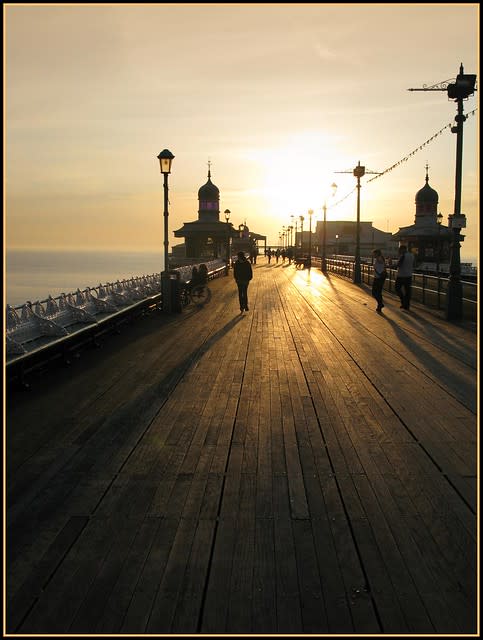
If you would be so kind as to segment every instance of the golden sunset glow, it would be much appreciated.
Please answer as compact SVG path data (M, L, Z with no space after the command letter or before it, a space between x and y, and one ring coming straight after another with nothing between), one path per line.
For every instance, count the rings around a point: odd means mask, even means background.
M442 127L454 121L456 106L443 92L408 92L408 88L435 84L457 75L461 62L468 73L478 73L479 4L289 4L231 4L5 5L6 137L6 242L8 247L121 247L139 250L162 246L162 185L157 154L168 147L175 156L170 179L170 245L176 243L171 231L197 218L197 191L205 182L210 158L212 179L220 191L220 209L230 208L234 226L246 220L249 227L275 243L282 227L290 224L290 216L305 215L310 208L320 220L327 189L335 181L338 187L335 199L329 196L327 214L330 220L355 219L355 179L350 173L359 161L368 169L381 173L416 150L408 159L376 181L366 174L361 185L361 220L372 221L377 228L394 232L414 222L414 194L424 185L425 165L429 164L430 185L439 193L439 207L445 221L453 209L456 137L448 129L432 138ZM476 94L465 101L462 207L468 221L461 255L476 256L478 236L478 119ZM451 42L441 35L451 33Z

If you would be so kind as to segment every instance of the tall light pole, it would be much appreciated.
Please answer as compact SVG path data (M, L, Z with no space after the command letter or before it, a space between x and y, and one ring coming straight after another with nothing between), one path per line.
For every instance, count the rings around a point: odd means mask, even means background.
M230 248L230 243L229 222L231 212L228 208L224 212L226 222L227 226L227 245L226 249L227 263L227 273L230 268L231 261Z
M365 167L360 165L360 160L357 166L352 171L353 175L357 178L357 210L356 233L355 261L354 266L354 275L353 282L357 284L361 284L361 274L360 251L360 178L367 173L379 175L379 172L369 171L366 172ZM343 172L335 172L338 173L350 173L343 170Z
M301 251L303 254L303 227L304 217L301 215L300 214L299 218L301 226Z
M463 147L463 125L466 117L463 113L463 101L475 92L476 74L465 74L461 63L459 73L454 84L449 84L447 90L449 99L454 99L457 103L458 111L455 117L456 126L451 128L452 132L457 134L456 155L455 188L454 213L448 217L453 234L453 239L451 244L450 273L448 281L446 316L448 320L461 320L463 314L460 251L460 230L466 226L466 217L461 212L462 159Z
M336 245L336 256L338 256L338 247L339 235L337 234L335 235Z
M308 210L309 220L309 239L308 260L308 266L309 272L311 268L312 248L312 218L314 211L311 209Z
M357 284L361 284L361 274L360 251L360 178L364 176L365 172L365 167L360 165L360 160L353 171L353 175L357 178L357 209L356 232L355 264L354 267L354 277L353 282Z
M461 62L458 76L450 81L445 81L435 85L408 89L412 91L447 91L448 99L454 100L457 104L456 126L451 128L451 132L457 134L456 155L455 188L454 214L449 215L449 225L453 234L453 239L450 247L451 251L450 258L450 273L448 281L446 317L449 320L460 320L462 316L462 294L460 252L460 230L466 226L466 217L461 212L461 189L462 167L463 135L463 125L466 117L463 113L463 101L475 92L476 74L464 74L463 64Z
M169 312L172 310L171 289L171 281L169 275L169 260L168 253L169 249L168 228L168 217L169 219L168 205L169 201L168 196L168 176L171 171L171 167L174 156L168 149L164 149L157 157L160 163L160 170L164 178L164 182L163 186L164 190L164 270L161 276L161 287L163 311Z
M291 246L293 246L293 229L294 229L293 225L295 216L292 214L290 215L291 221L291 227L290 225L291 233Z
M326 227L326 214L327 206L326 202L327 198L325 198L323 208L324 215L323 220L323 237L322 260L321 270L325 273L327 271L326 256L326 244L327 240ZM331 186L332 192L332 196L336 195L335 194L337 189L337 185L333 182Z

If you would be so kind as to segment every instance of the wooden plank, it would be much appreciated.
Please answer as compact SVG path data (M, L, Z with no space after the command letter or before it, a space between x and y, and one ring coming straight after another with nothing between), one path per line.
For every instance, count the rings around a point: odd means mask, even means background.
M149 618L143 630L147 633L161 634L166 633L171 633L177 605L182 592L185 576L196 531L196 521L182 517L179 521L175 518L177 525L174 539L168 555L166 565L160 576L158 572L158 583ZM132 629L128 623L130 618L126 618L120 632L133 633L135 628L139 632L139 625L135 624Z
M260 517L255 520L254 564L252 592L252 633L258 634L277 633L276 587L275 554L274 545L274 528L273 519Z
M227 627L227 620L234 549L237 535L237 528L232 520L220 519L216 528L213 553L206 593L205 603L200 624L200 634L212 634L225 632Z
M273 522L274 530L274 549L275 555L276 585L275 591L276 599L277 633L282 634L299 633L303 629L302 618L302 606L298 575L294 535L287 505L284 516L276 517ZM281 481L285 478L277 478Z
M297 570L302 603L301 611L302 615L302 625L304 633L327 633L329 628L324 597L317 565L317 557L315 549L311 524L309 520L292 520L294 536Z
M9 406L7 443L12 457L8 469L8 628L35 632L154 633L364 633L473 633L476 628L476 450L474 336L429 316L401 317L388 301L386 318L375 317L364 288L321 275L263 263L256 265L249 314L239 317L233 281L215 281L210 305L174 319L154 317L141 327L129 329L99 358L91 355L50 388L46 381L39 391Z
M23 620L36 601L61 562L80 535L88 522L88 517L70 517L65 526L56 537L49 548L31 572L20 588L7 603L7 610L12 612L7 621L7 632L13 634L17 632Z

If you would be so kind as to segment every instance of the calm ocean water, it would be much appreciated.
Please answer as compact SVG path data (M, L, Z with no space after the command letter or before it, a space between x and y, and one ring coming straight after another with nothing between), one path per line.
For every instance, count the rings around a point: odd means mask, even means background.
M6 250L6 269L5 280L6 288L5 303L15 307L28 301L45 300L49 294L55 297L61 294L96 286L121 279L158 273L164 269L163 252L161 248L158 252L94 251Z
M97 251L6 250L6 291L5 302L13 306L21 305L27 301L45 300L49 294L55 297L61 294L96 286L121 279L158 273L164 269L163 250L155 252ZM462 261L477 264L476 258L468 258L462 257Z

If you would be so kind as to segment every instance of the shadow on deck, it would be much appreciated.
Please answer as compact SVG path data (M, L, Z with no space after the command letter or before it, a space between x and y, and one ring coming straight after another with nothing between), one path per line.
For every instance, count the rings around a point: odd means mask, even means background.
M401 312L395 298L386 295L384 315L380 317L367 290L340 279L263 262L256 265L249 290L250 312L239 315L236 288L231 277L212 282L211 304L169 318L156 311L107 339L101 350L86 351L74 365L37 373L29 391L9 391L6 413L7 473L6 632L13 634L331 634L475 634L477 630L477 472L476 333L451 324L417 306L409 313Z

